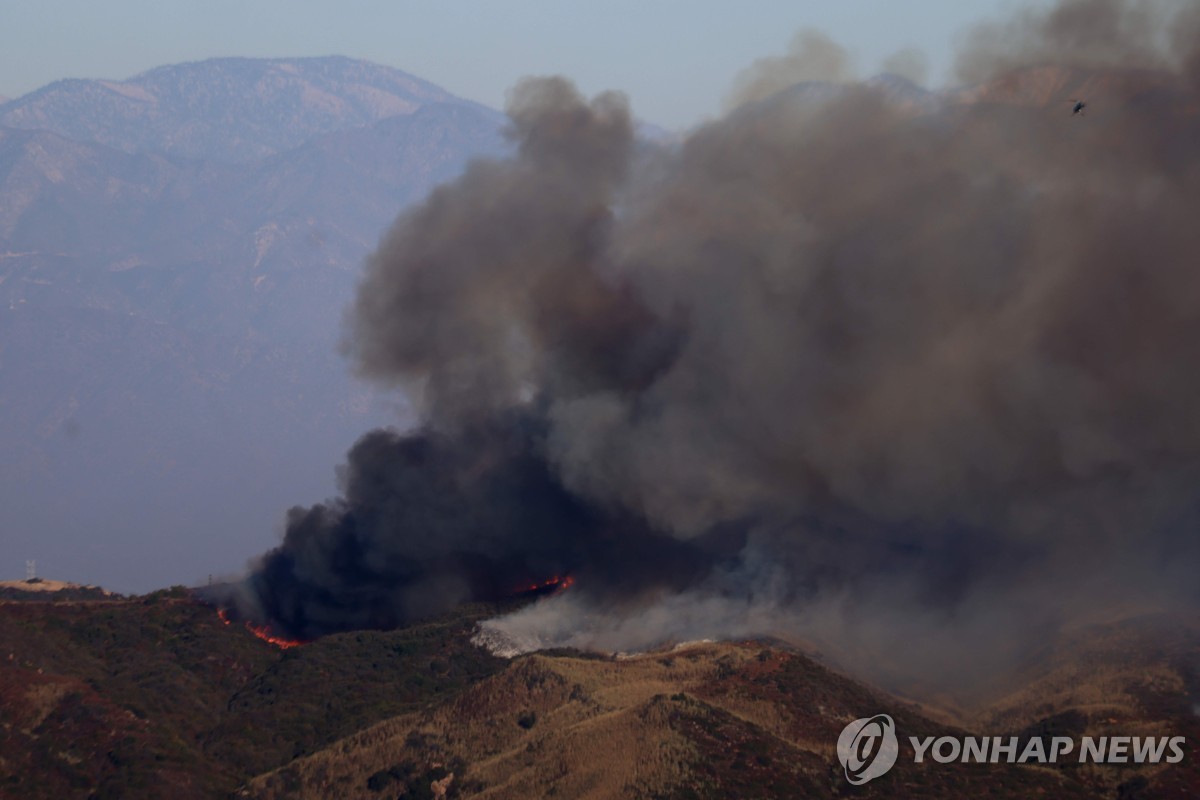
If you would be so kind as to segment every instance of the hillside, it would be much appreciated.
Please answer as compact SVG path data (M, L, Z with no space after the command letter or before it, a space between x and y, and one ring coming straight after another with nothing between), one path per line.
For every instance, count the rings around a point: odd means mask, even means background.
M1189 798L1200 789L1200 771L1191 756L1180 765L1142 766L914 765L906 737L954 734L1017 735L1185 735L1189 755L1200 745L1195 619L1139 618L1078 631L1052 643L1013 678L1013 691L967 712L928 707L889 695L821 664L780 642L698 643L627 657L553 650L504 661L470 643L478 621L524 601L464 607L445 617L398 630L346 633L282 650L178 589L135 598L0 601L0 797L160 797L164 787L182 797L428 797L437 783L448 797L839 797L849 790L833 752L843 725L866 714L889 713L902 734L901 759L889 774L852 791L862 797L938 797Z
M1145 797L1195 797L1200 791L1200 764L1194 759L1200 739L1200 617L1169 614L1148 614L1070 630L1032 657L1010 680L1009 688L969 716L971 724L985 729L1096 737L1119 735L1187 735L1191 751L1188 759L1177 765L1167 765L1150 775L1124 774L1110 770L1071 767L1069 771L1110 793L1117 793L1122 781L1144 788Z
M384 793L416 796L436 780L467 797L836 797L848 791L832 750L843 724L866 713L892 714L904 737L970 733L1019 737L1022 745L1032 736L1185 735L1191 748L1200 740L1200 725L1190 704L1200 693L1193 665L1170 657L1172 637L1160 626L1146 631L1143 620L1132 620L1058 642L1055 658L1032 663L1021 694L975 712L959 726L927 716L921 708L860 684L776 643L698 644L622 659L541 653L514 660L507 670L428 710L392 719L252 781L246 797L377 797ZM1193 797L1200 786L1196 765L1125 766L916 765L908 755L885 777L853 790L856 797ZM1060 658L1089 667L1072 672L1070 694L1052 694L1045 687L1062 679ZM1087 696L1108 698L1104 708L1085 701ZM900 752L912 752L903 738Z
M517 659L505 671L428 710L387 721L253 781L246 797L379 797L383 791L416 797L432 781L447 782L465 797L835 797L847 792L832 749L843 724L866 713L890 713L905 737L964 733L1018 736L1023 745L1031 736L1185 735L1194 753L1200 730L1193 703L1200 693L1194 619L1129 620L1066 636L1028 666L1020 691L960 718L960 725L863 685L777 643L699 644L623 659L540 653ZM1119 766L920 765L903 756L889 775L853 790L856 797L1194 797L1200 786L1200 771L1190 758L1179 765ZM1168 630L1182 624L1189 633ZM901 753L912 751L902 738Z
M466 609L454 618L395 632L350 634L283 651L239 625L223 623L216 613L179 589L126 600L0 602L0 639L4 644L0 667L0 796L30 798L99 797L162 797L165 790L180 798L223 796L252 774L277 766L370 724L419 707L432 698L452 694L500 667L501 662L467 642L473 620L492 609Z
M423 783L440 779L464 797L731 797L816 798L841 796L848 788L836 762L833 745L845 724L868 710L893 714L899 728L912 735L929 735L941 729L913 710L796 654L753 643L690 645L668 652L617 660L566 655L533 655L515 660L508 669L428 711L390 720L252 782L246 797L379 797L384 792L417 797ZM931 770L902 762L886 778L855 790L855 797L1024 797L1042 792L1059 797L1091 797L1090 791L1031 768L999 767L986 773L959 766Z

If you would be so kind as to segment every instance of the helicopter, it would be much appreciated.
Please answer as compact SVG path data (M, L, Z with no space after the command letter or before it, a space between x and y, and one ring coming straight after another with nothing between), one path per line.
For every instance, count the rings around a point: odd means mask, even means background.
M1072 111L1072 116L1083 114L1087 106L1086 102L1082 100L1070 100L1073 104Z

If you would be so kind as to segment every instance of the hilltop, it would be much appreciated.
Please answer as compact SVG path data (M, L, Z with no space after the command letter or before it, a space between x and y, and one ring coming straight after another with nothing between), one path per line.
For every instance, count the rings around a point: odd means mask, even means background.
M0 602L7 600L100 600L117 598L115 594L96 585L83 585L71 582L35 578L20 580L0 581Z
M157 153L189 159L245 162L290 150L319 135L364 126L395 116L408 115L433 102L475 105L459 99L434 84L400 70L350 58L328 57L282 59L222 58L159 67L123 81L63 79L14 100L0 112L0 126L51 131L71 139L102 144L127 153Z

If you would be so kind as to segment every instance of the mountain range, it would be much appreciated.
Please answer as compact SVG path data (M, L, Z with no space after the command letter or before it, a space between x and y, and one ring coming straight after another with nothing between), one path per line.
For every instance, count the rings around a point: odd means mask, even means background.
M51 131L75 140L98 143L132 154L151 152L182 158L242 163L292 149L319 135L368 125L389 118L411 114L425 106L438 103L470 105L441 88L399 70L342 57L288 59L225 58L160 67L124 81L62 79L15 100L0 113L0 126Z
M398 213L476 158L504 153L503 115L398 70L340 57L287 60L225 59L158 68L128 81L61 81L6 104L0 114L0 435L8 454L0 468L0 522L11 563L1 569L16 573L22 559L35 559L53 574L134 591L238 569L247 557L268 547L286 506L318 499L333 490L333 466L355 438L373 424L404 423L403 401L355 382L338 352L341 314L351 300L360 264Z
M966 710L914 701L868 685L781 641L693 642L624 657L559 649L505 660L471 643L477 621L538 598L517 596L503 604L465 606L448 615L397 630L338 633L307 644L273 643L176 589L126 598L10 590L0 608L0 754L0 795L27 798L98 797L396 797L789 798L1060 798L1138 800L1196 797L1200 776L1194 756L1200 722L1196 711L1198 622L1193 616L1159 614L1081 627L1035 653L1017 674ZM1022 751L1032 737L1185 736L1187 757L1178 764L1038 764L914 763L908 736L1017 736ZM864 785L850 786L834 754L839 733L852 719L890 714L900 734L900 758L890 772Z

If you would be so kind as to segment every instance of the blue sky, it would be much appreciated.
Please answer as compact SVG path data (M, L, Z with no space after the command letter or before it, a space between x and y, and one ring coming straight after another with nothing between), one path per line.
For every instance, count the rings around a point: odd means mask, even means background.
M612 87L629 93L639 117L671 127L685 127L717 112L735 74L757 58L783 52L793 33L808 26L825 32L854 52L860 74L871 75L888 55L914 45L925 52L934 84L947 79L956 40L972 23L1017 6L1012 0L639 0L606 0L602 2L553 2L545 0L351 0L337 3L308 0L120 0L108 4L87 0L0 0L0 95L17 96L56 79L74 77L121 79L162 64L221 56L295 56L341 54L395 66L430 80L453 92L497 107L502 105L506 89L523 75L557 73L571 77L589 94Z

